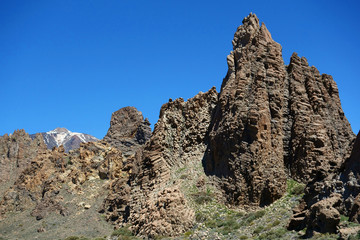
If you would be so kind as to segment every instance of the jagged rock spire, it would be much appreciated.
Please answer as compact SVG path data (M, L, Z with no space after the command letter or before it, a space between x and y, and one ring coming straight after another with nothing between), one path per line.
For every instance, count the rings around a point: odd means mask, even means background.
M331 76L325 74L321 75L314 67L309 67L305 58L299 58L296 54L292 56L289 67L285 66L282 57L282 47L272 39L271 35L263 23L260 27L259 20L255 14L251 14L243 20L243 24L235 32L233 42L233 50L227 58L228 66L228 71L222 85L218 104L209 135L209 144L205 162L207 174L216 176L222 179L221 183L229 202L240 204L248 204L265 205L282 196L286 186L286 176L305 182L324 177L327 172L336 170L348 154L354 136L341 108L337 87Z

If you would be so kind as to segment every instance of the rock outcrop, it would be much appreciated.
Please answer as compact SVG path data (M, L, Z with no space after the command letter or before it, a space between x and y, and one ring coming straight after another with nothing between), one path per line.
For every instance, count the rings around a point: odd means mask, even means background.
M243 20L243 25L238 28L234 36L233 45L233 50L227 58L229 70L223 82L215 115L212 121L205 167L207 174L215 176L224 190L229 203L241 205L266 205L281 197L285 190L287 176L306 183L310 181L323 179L327 173L336 171L347 156L354 136L341 108L337 87L331 76L325 74L320 75L315 67L309 67L305 58L300 58L294 53L288 66L284 65L281 52L281 46L272 39L271 35L263 23L260 27L259 21L255 14L251 14Z
M194 211L190 208L186 200L180 190L177 182L177 178L172 176L178 169L187 167L194 170L202 166L202 159L206 148L205 139L217 101L218 93L214 87L205 93L200 93L186 102L182 99L171 100L162 106L159 119L155 126L152 137L146 145L143 154L139 167L139 174L135 179L131 194L132 200L130 206L130 216L129 220L133 223L133 229L135 233L143 235L166 234L170 236L177 235L185 231L192 226L194 219ZM153 218L154 222L143 217L148 216L143 214L148 211L154 214ZM192 171L194 176L189 176L189 180L198 177L196 172Z
M125 107L113 113L111 118L110 127L106 135L103 140L107 142L113 146L119 148L124 154L129 155L136 153L137 146L141 146L150 138L151 134L150 122L143 117L142 113L138 111L135 107Z
M357 137L350 156L336 172L329 172L328 176L320 181L311 182L307 185L304 196L300 205L294 210L294 214L289 224L288 228L291 230L300 230L306 228L307 230L307 235L310 236L315 232L325 233L328 232L332 233L337 232L340 219L340 215L348 216L350 221L360 223L360 206L359 202L360 196L360 182L359 178L360 174L360 132Z
M3 196L4 191L14 183L24 169L25 169L29 166L32 159L36 157L40 153L46 151L46 146L41 135L37 134L33 139L23 130L17 130L12 134L10 136L6 134L0 138L0 196Z
M110 146L104 142L92 142L81 145L81 148L71 154L65 153L64 147L55 148L51 151L46 151L32 159L28 167L24 169L14 184L9 190L5 192L4 197L0 202L0 214L4 215L8 212L15 211L22 211L32 208L32 216L39 220L43 218L49 213L58 211L60 215L67 215L67 210L63 205L63 200L59 193L65 188L70 190L74 194L82 192L82 185L87 181L93 179L120 179L123 175L123 159L120 152L115 148Z
M285 132L284 138L288 144L284 153L285 159L285 163L292 177L305 183L311 181L318 181L325 178L328 174L336 172L344 161L349 156L355 136L351 129L351 127L345 116L340 103L339 94L336 84L330 75L324 74L320 75L319 71L314 67L309 67L307 60L304 57L300 58L294 53L287 68L289 80L289 102L287 120L290 131Z
M306 59L293 54L287 67L284 63L280 45L274 41L265 25L260 23L255 14L250 14L236 31L233 41L233 50L227 58L228 72L222 83L220 94L213 88L186 101L182 99L170 100L161 107L159 119L152 134L150 124L135 107L123 108L113 113L109 130L102 141L80 144L80 148L67 153L63 147L55 147L52 151L46 150L40 134L33 140L23 131L17 131L11 136L0 137L0 180L10 184L1 189L4 196L0 201L0 217L6 218L9 212L22 212L29 210L32 217L38 220L47 219L51 213L77 220L88 213L93 217L100 212L105 219L119 227L128 226L133 233L142 237L177 236L191 228L195 221L195 210L199 210L199 200L228 206L254 209L268 205L282 197L286 190L287 179L292 178L307 185L301 204L295 210L288 228L299 230L306 227L308 236L315 232L337 232L341 214L348 216L353 221L360 223L360 133L351 152L355 137L341 107L337 86L331 76L319 73L315 67L310 67ZM38 232L46 232L42 227Z

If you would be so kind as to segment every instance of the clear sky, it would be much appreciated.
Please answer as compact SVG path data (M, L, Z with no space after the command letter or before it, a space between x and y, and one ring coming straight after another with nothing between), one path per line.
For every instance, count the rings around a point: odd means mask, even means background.
M183 1L101 0L96 1L88 0L1 0L0 5L0 135L22 128L31 133L48 131L58 127L65 127L72 131L87 133L102 138L106 133L110 123L111 113L125 106L136 106L153 125L158 119L160 107L170 99L182 97L186 100L201 91L205 92L213 86L219 88L227 70L226 57L232 49L231 40L236 29L250 12L256 13L260 20L266 24L274 39L282 45L284 61L287 65L293 52L306 57L310 65L316 66L321 73L331 74L337 82L344 111L352 126L354 133L360 130L360 83L359 79L360 53L360 1L209 1Z

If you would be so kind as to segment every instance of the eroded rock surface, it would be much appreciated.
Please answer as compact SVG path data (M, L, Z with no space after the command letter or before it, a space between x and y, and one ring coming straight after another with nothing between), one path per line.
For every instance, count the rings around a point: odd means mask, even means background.
M238 28L234 36L233 45L233 50L228 57L228 72L223 82L215 115L212 121L205 167L207 174L215 177L224 190L229 203L241 205L266 205L281 197L285 190L287 176L305 183L325 178L327 173L336 171L347 156L354 136L341 108L337 87L331 76L325 74L320 75L315 67L309 67L305 58L300 58L295 54L291 57L290 66L285 66L282 57L280 45L274 41L264 24L260 26L259 21L255 14L251 14L243 20L243 25Z
M194 168L201 165L204 152L206 148L205 139L217 101L218 93L214 87L205 93L200 93L186 102L181 98L174 101L170 101L161 107L159 120L156 125L152 136L150 140L146 145L139 166L139 175L135 178L131 193L130 216L129 220L134 224L133 228L136 233L143 235L164 234L167 230L167 234L171 236L177 235L185 231L191 227L194 220L194 212L188 205L175 180L171 180L171 175L177 170L182 167ZM155 214L153 223L150 219L144 219L144 212L148 211Z
M274 41L266 26L260 23L255 14L250 14L236 31L233 41L233 50L227 58L228 70L219 93L213 88L186 101L180 98L163 105L152 135L149 122L133 107L123 108L113 113L108 133L102 141L81 144L79 149L66 153L63 147L46 150L39 136L33 141L22 131L14 133L14 137L5 136L0 139L1 168L0 173L1 180L11 179L16 183L5 191L0 203L0 218L11 212L23 212L30 208L32 217L39 220L48 218L51 212L61 216L84 216L85 212L100 213L117 227L129 225L134 234L144 237L175 236L183 233L192 227L194 223L196 196L206 196L217 202L235 207L260 207L271 204L285 194L287 178L292 178L308 184L302 202L294 211L294 216L288 227L297 230L307 227L309 236L314 231L335 233L342 213L354 221L360 221L360 164L360 142L359 135L350 157L351 148L355 137L342 110L337 87L331 76L319 73L315 67L310 67L306 59L293 54L288 67L284 64L280 45ZM100 202L99 208L93 207Z
M113 113L111 118L110 127L106 135L103 140L107 142L113 146L119 148L124 154L129 155L136 153L137 146L143 145L150 138L151 134L151 130L149 121L143 117L142 113L138 111L135 107L125 107Z
M40 153L46 151L46 146L40 133L36 135L33 140L30 137L24 130L16 130L10 136L6 134L0 138L0 196L3 196L4 191L13 184L19 176L23 170L29 166L32 159L36 157Z
M311 182L306 186L305 194L299 207L294 210L294 214L289 224L288 228L292 230L299 230L307 228L307 235L310 236L315 232L319 232L323 233L328 232L333 233L338 230L339 218L339 214L348 216L350 221L357 222L359 223L360 207L359 201L360 197L360 182L359 178L360 174L360 134L358 134L352 150L351 155L336 172L330 172L328 176L320 181Z

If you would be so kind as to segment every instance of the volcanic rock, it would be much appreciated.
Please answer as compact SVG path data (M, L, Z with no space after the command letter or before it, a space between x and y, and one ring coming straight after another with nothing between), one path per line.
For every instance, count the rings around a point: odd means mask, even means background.
M349 220L355 222L360 222L360 205L359 201L360 197L360 169L359 165L360 159L360 133L359 133L354 144L351 154L337 171L332 173L330 172L328 176L320 181L310 182L305 189L305 194L302 200L301 207L296 211L289 224L288 229L293 230L300 230L306 227L307 229L307 235L310 236L315 232L335 232L339 223L337 215L341 214L349 217ZM326 209L328 215L324 214L320 214L319 209ZM304 216L301 220L297 218L298 214ZM336 195L336 203L332 200Z
M299 58L294 52L289 66L285 66L282 57L280 45L274 41L264 24L260 26L259 21L255 14L251 14L243 20L243 25L238 28L234 36L233 45L233 50L227 58L228 64L228 72L223 82L215 115L212 120L211 129L209 133L209 144L205 161L205 170L208 175L217 177L224 190L229 203L241 205L266 205L281 197L285 190L287 176L306 183L313 180L323 179L327 173L336 171L347 156L354 136L341 108L337 87L331 76L325 74L320 75L315 67L309 67L305 58Z
M130 212L129 222L133 223L133 228L136 233L144 235L162 234L165 233L170 236L178 235L191 227L194 220L193 210L189 207L187 202L176 183L176 178L172 180L172 176L180 167L187 167L194 170L200 166L201 172L202 160L206 148L205 139L217 101L218 93L214 87L205 93L200 93L186 102L181 98L169 102L163 105L160 111L160 116L153 133L144 150L139 167L139 174L135 177L131 191ZM154 214L151 219L143 217L151 215L144 215L145 212L150 212ZM192 177L196 177L196 172L194 171Z
M125 107L113 113L111 118L110 127L106 135L103 140L107 142L113 146L119 148L124 154L129 155L133 154L137 148L137 146L143 145L150 138L151 134L151 130L149 121L143 117L142 113L138 111L135 107Z
M32 159L36 157L40 153L46 151L46 146L41 135L37 134L33 139L23 130L17 130L12 134L10 136L6 134L0 138L0 196L3 196L4 191L14 183L24 169L25 169L29 166Z

